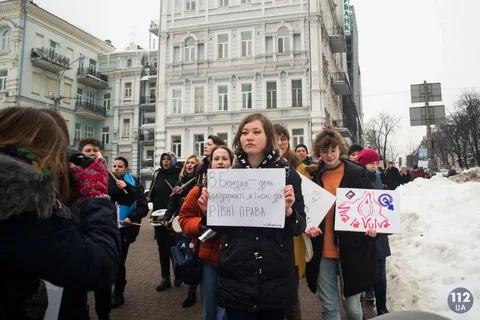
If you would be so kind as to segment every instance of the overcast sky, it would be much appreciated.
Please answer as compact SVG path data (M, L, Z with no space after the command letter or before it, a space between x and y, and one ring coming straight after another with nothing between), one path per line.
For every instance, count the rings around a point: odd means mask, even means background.
M476 89L480 91L480 48L478 20L480 9L480 0L405 0L399 1L377 0L350 0L356 9L360 40L360 66L362 74L363 99L365 122L383 111L395 114L402 118L401 126L395 137L397 148L402 157L410 145L417 145L425 133L425 127L409 127L410 85L424 82L442 82L443 102L451 111L453 103L463 90ZM124 49L132 40L144 48L148 48L150 21L159 19L159 0L82 0L80 5L73 6L65 0L35 0L37 4L49 11L90 32L103 40L110 39L117 49Z

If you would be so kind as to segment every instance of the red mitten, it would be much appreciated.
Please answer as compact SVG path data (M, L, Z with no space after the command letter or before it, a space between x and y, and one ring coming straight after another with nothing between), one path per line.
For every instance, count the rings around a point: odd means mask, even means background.
M72 174L75 179L79 197L79 201L83 200L96 197L108 197L108 171L106 161L102 158L98 158L87 168L83 168L75 167L71 169Z

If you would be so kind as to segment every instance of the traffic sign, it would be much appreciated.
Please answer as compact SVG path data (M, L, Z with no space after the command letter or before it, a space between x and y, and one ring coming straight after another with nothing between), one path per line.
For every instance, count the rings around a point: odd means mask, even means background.
M426 148L419 148L418 151L418 158L421 159L428 159L428 149Z

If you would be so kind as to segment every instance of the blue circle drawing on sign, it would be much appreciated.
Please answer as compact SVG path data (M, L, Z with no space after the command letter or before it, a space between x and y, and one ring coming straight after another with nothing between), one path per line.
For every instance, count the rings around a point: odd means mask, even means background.
M459 314L463 314L469 311L472 307L474 302L474 298L471 292L467 289L462 287L458 287L451 291L449 295L447 300L449 306L452 311Z
M378 202L384 207L388 208L388 210L394 211L393 198L390 194L381 194L378 198Z

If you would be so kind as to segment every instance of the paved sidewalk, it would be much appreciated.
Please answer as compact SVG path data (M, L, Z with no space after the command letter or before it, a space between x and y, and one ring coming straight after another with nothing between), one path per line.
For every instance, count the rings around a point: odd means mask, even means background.
M191 308L182 309L182 303L186 295L187 287L183 285L179 288L174 287L164 292L156 292L155 288L160 280L160 268L157 248L153 236L153 229L144 218L140 234L135 243L130 246L127 262L127 278L128 282L125 294L125 304L117 309L112 309L111 320L180 320L203 320L203 313L199 301L199 293L197 289L197 304ZM312 294L307 287L304 279L300 286L300 292L302 311L302 320L321 320L321 309L317 296ZM364 314L367 319L372 318L373 314L372 306L364 305ZM92 319L97 319L94 310L93 295L91 295L91 313Z

